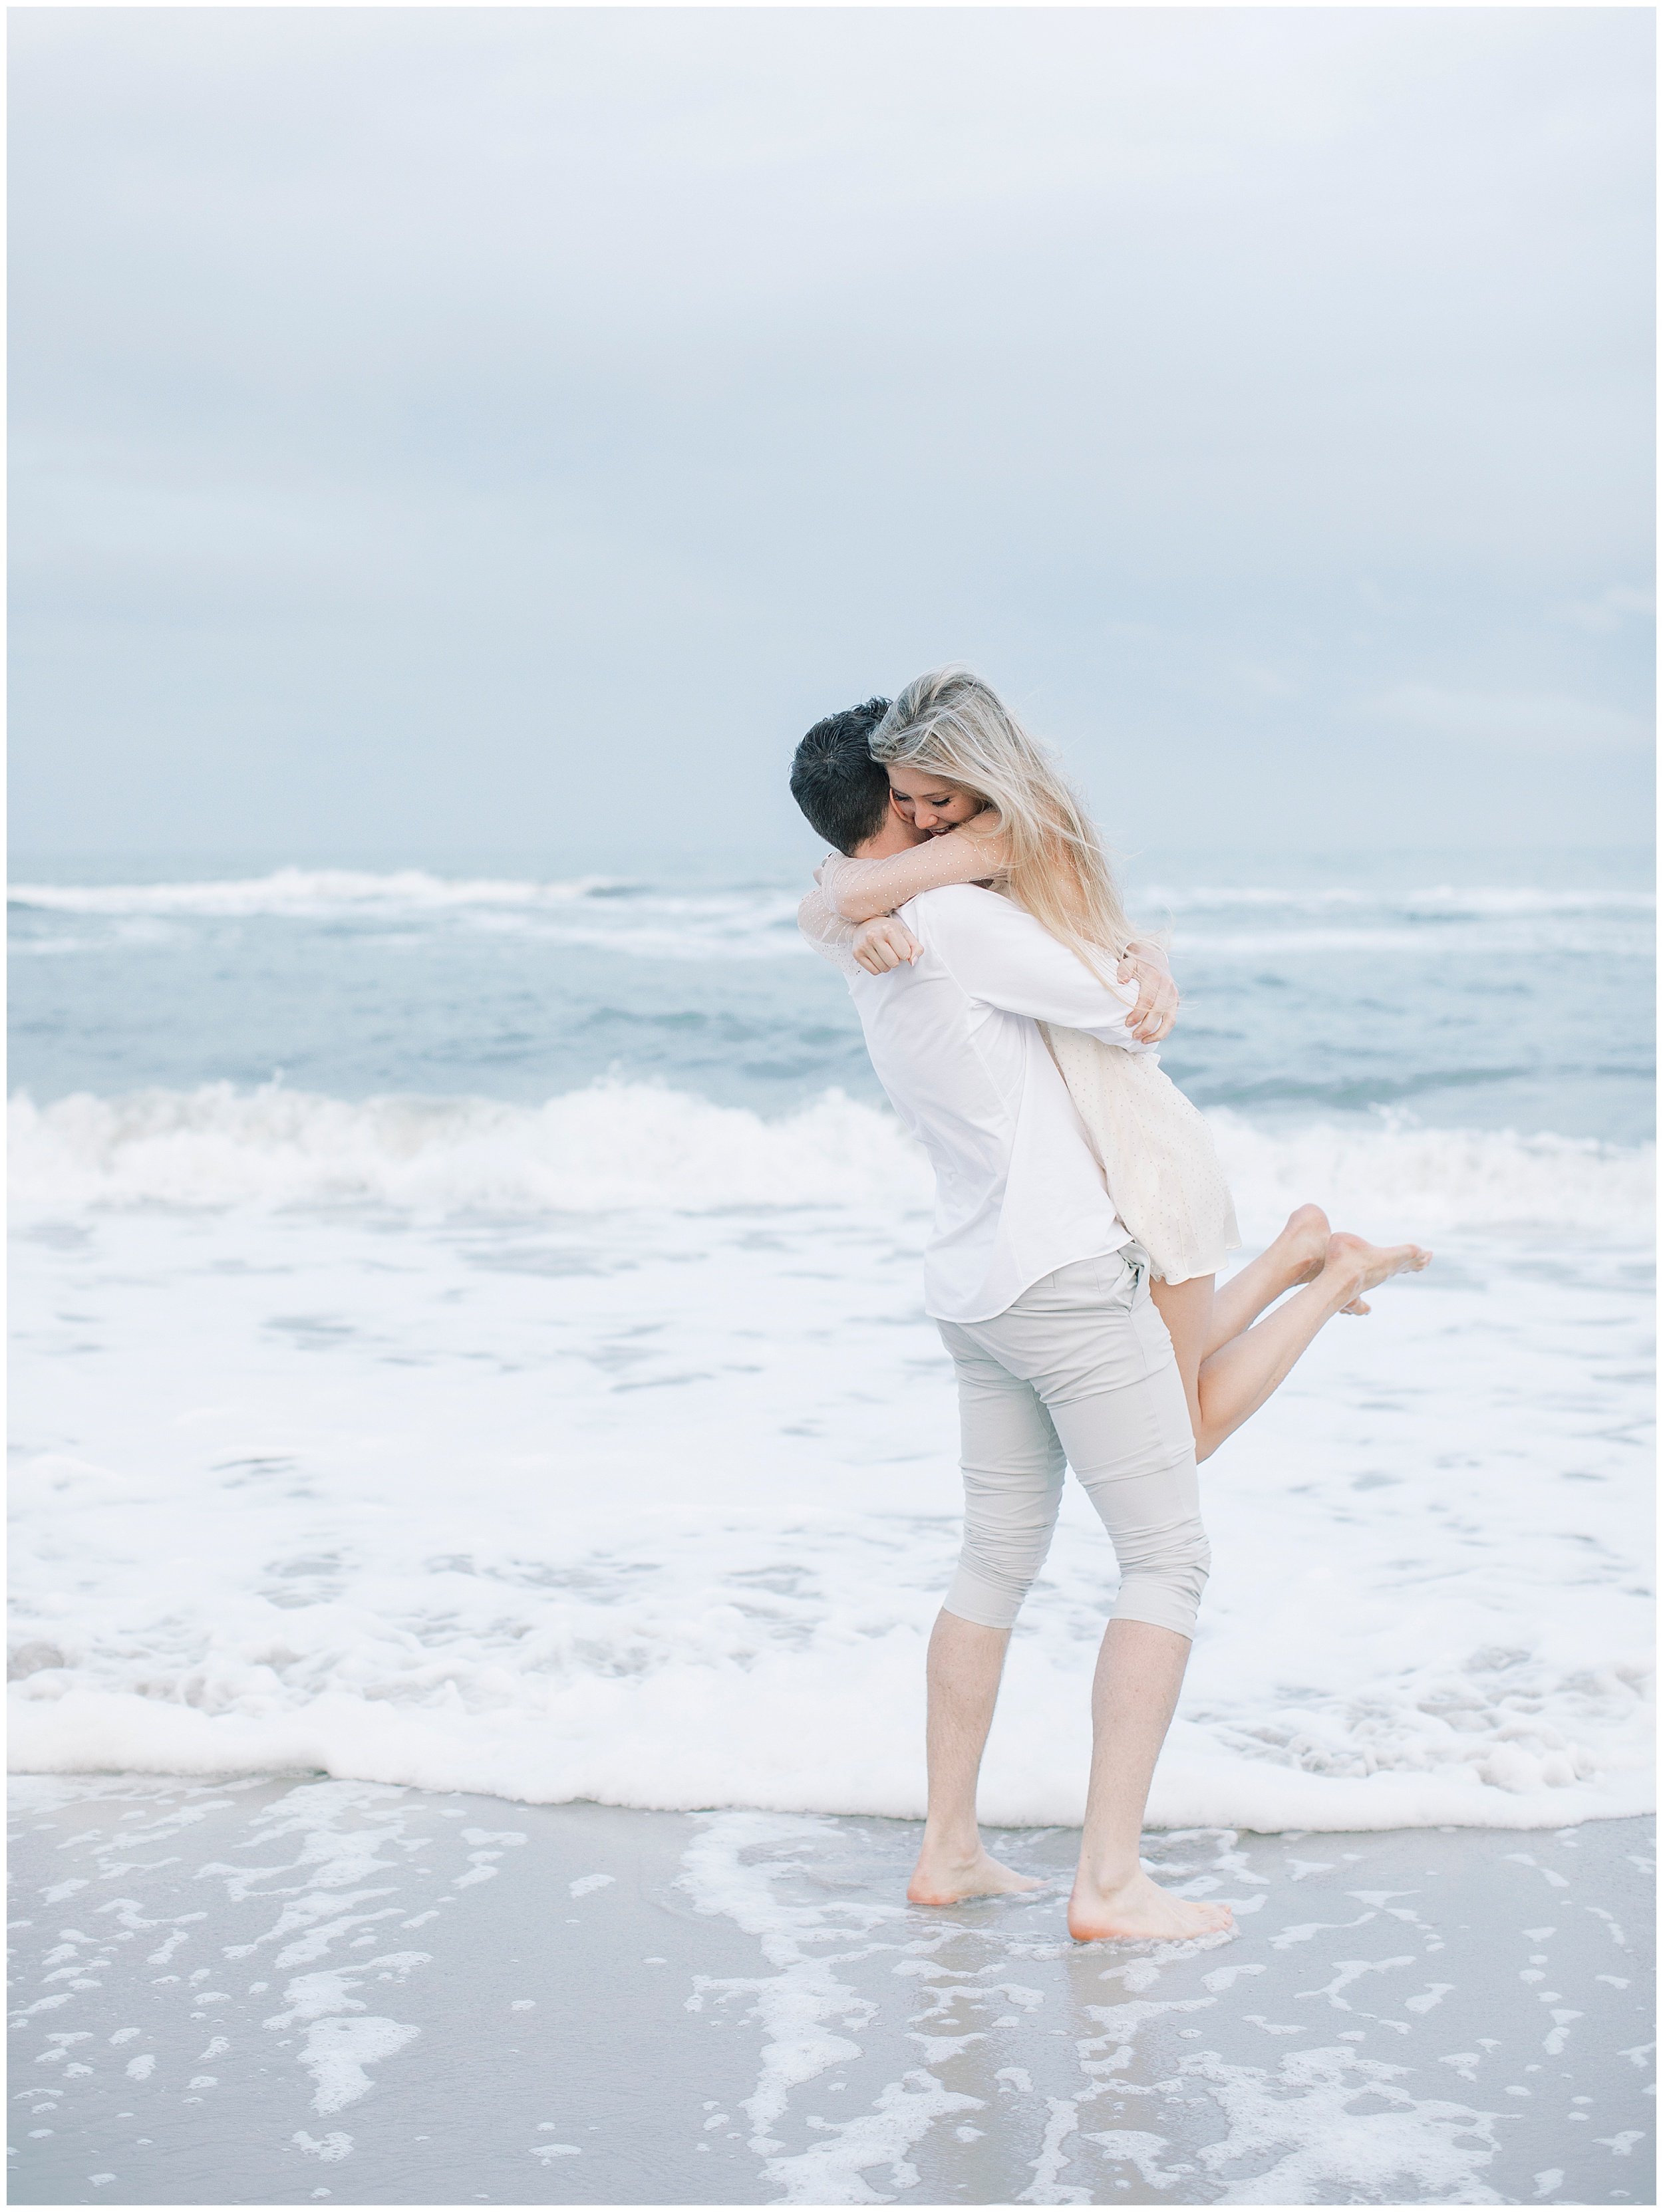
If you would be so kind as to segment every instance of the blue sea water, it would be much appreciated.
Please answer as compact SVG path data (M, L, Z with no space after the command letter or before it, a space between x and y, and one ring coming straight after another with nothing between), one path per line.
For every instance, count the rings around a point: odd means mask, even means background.
M497 854L430 867L350 869L204 862L61 868L19 863L12 895L12 1085L45 1103L70 1092L270 1082L351 1099L385 1092L537 1102L610 1075L663 1083L719 1103L777 1115L837 1085L860 1100L878 1097L842 980L802 946L793 922L808 856L671 859L624 871L581 854L556 864ZM1131 908L1144 925L1167 929L1186 1004L1164 1063L1198 1103L1277 1120L1393 1109L1427 1122L1636 1142L1652 1126L1654 902L1646 856L1613 851L1496 856L1434 851L1386 854L1143 854L1127 868Z
M798 939L794 914L814 854L310 856L14 868L11 915L15 1480L13 1758L27 1769L325 1772L535 1799L913 1814L922 1808L922 1652L957 1546L959 1482L951 1373L918 1297L930 1177L874 1084L844 980ZM1139 853L1125 866L1134 914L1169 934L1185 1003L1164 1064L1210 1116L1250 1247L1307 1200L1364 1235L1429 1243L1435 1264L1326 1329L1280 1391L1203 1471L1214 1567L1181 1709L1151 1801L1156 1825L1330 1828L1460 1822L1552 1827L1649 1803L1648 1460L1653 890L1640 854ZM1100 1526L1070 1489L1050 1560L1014 1639L983 1800L996 1821L1077 1820L1087 1765L1087 1689L1114 1574Z

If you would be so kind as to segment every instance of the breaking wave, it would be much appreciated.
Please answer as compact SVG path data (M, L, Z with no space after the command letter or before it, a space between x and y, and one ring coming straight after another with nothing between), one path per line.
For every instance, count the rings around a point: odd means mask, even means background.
M775 1119L655 1085L612 1080L525 1106L490 1100L393 1096L354 1102L269 1085L248 1091L220 1082L186 1091L152 1088L112 1098L77 1093L43 1107L21 1096L9 1108L14 1202L28 1213L91 1206L280 1206L370 1202L436 1213L462 1210L597 1212L641 1206L697 1213L737 1207L879 1206L922 1212L929 1206L930 1180L923 1156L892 1115L830 1090L804 1109ZM1222 1109L1210 1117L1245 1221L1263 1219L1313 1199L1363 1226L1412 1224L1417 1235L1458 1228L1530 1224L1641 1234L1651 1204L1653 1150L1552 1135L1428 1127L1392 1115L1273 1132Z

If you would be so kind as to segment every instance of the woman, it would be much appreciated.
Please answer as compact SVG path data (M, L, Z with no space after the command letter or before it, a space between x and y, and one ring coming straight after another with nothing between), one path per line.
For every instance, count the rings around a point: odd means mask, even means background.
M1239 1246L1234 1209L1205 1121L1148 1054L1124 1050L1076 1031L1041 1027L1096 1150L1120 1216L1151 1258L1150 1291L1171 1334L1202 1460L1264 1402L1332 1313L1367 1314L1364 1293L1397 1273L1425 1268L1432 1255L1414 1243L1380 1249L1349 1233L1334 1234L1317 1206L1299 1206L1271 1246L1218 1289L1215 1279L1226 1252ZM871 754L886 768L894 805L924 836L911 851L878 860L833 857L820 872L821 892L847 921L868 925L852 945L853 957L874 974L917 957L917 945L886 916L921 890L949 884L987 883L1013 898L1106 982L1132 937L1096 831L1051 760L987 684L965 670L948 668L921 677L900 692L871 738Z

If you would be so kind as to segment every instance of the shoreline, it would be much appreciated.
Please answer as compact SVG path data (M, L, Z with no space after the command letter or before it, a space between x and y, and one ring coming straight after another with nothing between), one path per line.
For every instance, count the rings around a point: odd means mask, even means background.
M1648 1820L1605 1819L1558 1831L1151 1832L1145 1856L1179 1887L1234 1904L1238 1936L1186 1945L1072 1944L1061 1921L1075 1838L1067 1828L1002 1830L994 1846L1050 1885L1032 1897L922 1910L901 1897L917 1826L867 1816L647 1813L586 1804L539 1807L356 1782L248 1777L225 1784L112 1774L12 1781L18 1916L14 2203L441 2203L1649 2202Z
M136 1696L71 1691L62 1699L95 1741L132 1741L126 1713L134 1708L168 1735L173 1762L164 1766L88 1759L58 1765L45 1758L7 1765L7 1780L88 1781L112 1776L226 1786L250 1781L347 1782L443 1795L452 1791L486 1797L511 1808L592 1806L612 1811L695 1815L753 1812L837 1819L922 1820L922 1808L803 1802L800 1793L756 1794L740 1802L695 1798L691 1793L646 1803L583 1794L524 1795L468 1774L491 1766L489 1758L459 1759L459 1778L448 1786L416 1777L410 1770L429 1759L390 1757L375 1771L348 1771L313 1758L258 1759L261 1741L306 1738L310 1716L286 1716L271 1724L230 1720ZM1154 1833L1215 1826L1254 1835L1480 1831L1521 1834L1551 1832L1591 1822L1651 1818L1657 1811L1654 1777L1648 1771L1619 1774L1600 1783L1515 1792L1484 1784L1440 1798L1435 1816L1402 1817L1426 1801L1425 1773L1384 1772L1357 1778L1305 1775L1265 1762L1263 1791L1252 1790L1252 1762L1219 1760L1221 1779L1211 1793L1239 1805L1258 1795L1263 1812L1281 1814L1292 1799L1299 1818L1223 1820L1186 1817L1158 1765L1144 1826ZM243 1763L216 1762L215 1742L228 1729L252 1739ZM1000 1818L984 1824L1020 1832L1079 1824L1063 1811L1056 1820ZM12 1741L28 1741L27 1706L15 1703L10 1713ZM396 1730L399 1716L384 1709L377 1717L384 1735ZM489 1717L469 1715L467 1727L482 1733ZM1186 1777L1186 1796L1209 1794Z

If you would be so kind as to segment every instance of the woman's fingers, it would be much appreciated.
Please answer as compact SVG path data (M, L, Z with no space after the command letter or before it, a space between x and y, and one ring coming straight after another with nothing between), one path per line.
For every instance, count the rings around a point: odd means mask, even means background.
M877 976L917 957L922 948L904 926L886 916L865 925L856 937L852 951L856 963L868 973Z
M1141 1042L1158 1043L1173 1028L1179 1003L1177 988L1163 961L1145 957L1140 950L1126 953L1118 969L1120 981L1136 983L1139 996L1128 1020L1129 1030Z

